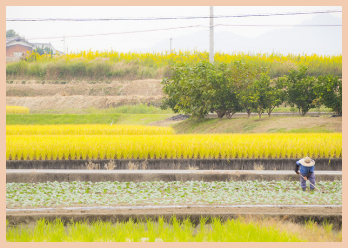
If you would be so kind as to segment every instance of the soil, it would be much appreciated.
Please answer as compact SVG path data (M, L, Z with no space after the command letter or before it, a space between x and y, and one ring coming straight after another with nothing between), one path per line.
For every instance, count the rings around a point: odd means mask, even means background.
M70 82L66 84L41 84L32 82L28 84L6 84L6 96L11 97L22 97L45 96L52 96L56 95L67 96L79 95L88 96L126 96L131 95L148 96L159 96L163 95L162 90L161 80L151 79L147 79L145 80L123 81L113 81L109 83L104 82L95 84L86 81L74 82Z

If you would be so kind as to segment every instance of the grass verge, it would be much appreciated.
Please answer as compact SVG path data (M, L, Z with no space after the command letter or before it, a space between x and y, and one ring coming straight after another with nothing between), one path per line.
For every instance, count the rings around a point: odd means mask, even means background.
M29 114L27 115L6 115L6 125L16 125L14 124L23 125L36 125L57 124L107 124L116 123L120 118L122 114L85 114L81 115L73 114Z
M181 134L198 133L202 134L209 133L323 133L342 132L342 117L337 117L333 118L329 117L316 117L304 116L306 117L296 116L280 117L272 116L274 117L263 116L260 122L257 117L252 117L249 119L245 117L228 119L205 119L198 121L192 120L188 120L175 124L172 126L177 134Z
M35 125L58 124L117 124L140 125L146 125L150 123L162 120L173 116L169 114L129 114L107 113L103 114L38 114L16 115L6 115L6 125Z
M103 109L98 108L76 109L43 109L31 110L30 113L35 114L174 114L172 110L170 109L165 110L161 110L160 108L153 106L148 106L145 104L139 104L137 105L126 105L113 108Z

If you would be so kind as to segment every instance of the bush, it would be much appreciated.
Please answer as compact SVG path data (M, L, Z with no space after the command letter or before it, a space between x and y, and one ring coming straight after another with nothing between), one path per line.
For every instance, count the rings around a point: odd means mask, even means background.
M6 76L26 75L27 73L28 67L28 63L24 61L20 60L22 61L10 63L6 65Z
M46 71L43 65L42 65L38 63L33 63L28 65L28 69L27 73L29 76L42 78L43 77L46 75Z

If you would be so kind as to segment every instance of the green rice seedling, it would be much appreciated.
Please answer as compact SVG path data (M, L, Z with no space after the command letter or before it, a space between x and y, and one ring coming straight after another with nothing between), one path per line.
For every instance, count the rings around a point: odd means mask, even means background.
M147 219L145 223L139 221L135 222L131 219L123 224L119 222L115 223L97 221L92 223L80 222L69 222L65 228L60 219L50 222L43 219L39 220L33 228L25 227L12 227L6 226L6 238L8 242L31 242L60 242L64 241L73 242L141 242L229 242L233 241L242 242L292 242L305 241L298 238L294 234L281 231L275 227L263 227L257 222L251 222L247 223L240 220L229 220L222 222L217 218L213 218L210 224L206 224L206 219L200 220L200 227L197 231L190 219L187 218L180 222L174 216L168 224L160 217L157 223Z

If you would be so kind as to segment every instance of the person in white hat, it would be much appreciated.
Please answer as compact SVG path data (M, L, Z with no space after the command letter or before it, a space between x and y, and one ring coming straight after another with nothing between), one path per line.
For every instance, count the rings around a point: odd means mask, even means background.
M314 190L313 184L315 187L315 178L314 169L315 161L308 157L306 157L297 161L296 164L295 170L296 174L300 174L303 176L301 177L300 178L301 186L304 192L305 190L306 192L306 181L308 180L311 182L310 189L313 190ZM300 167L300 171L298 171L299 169Z

